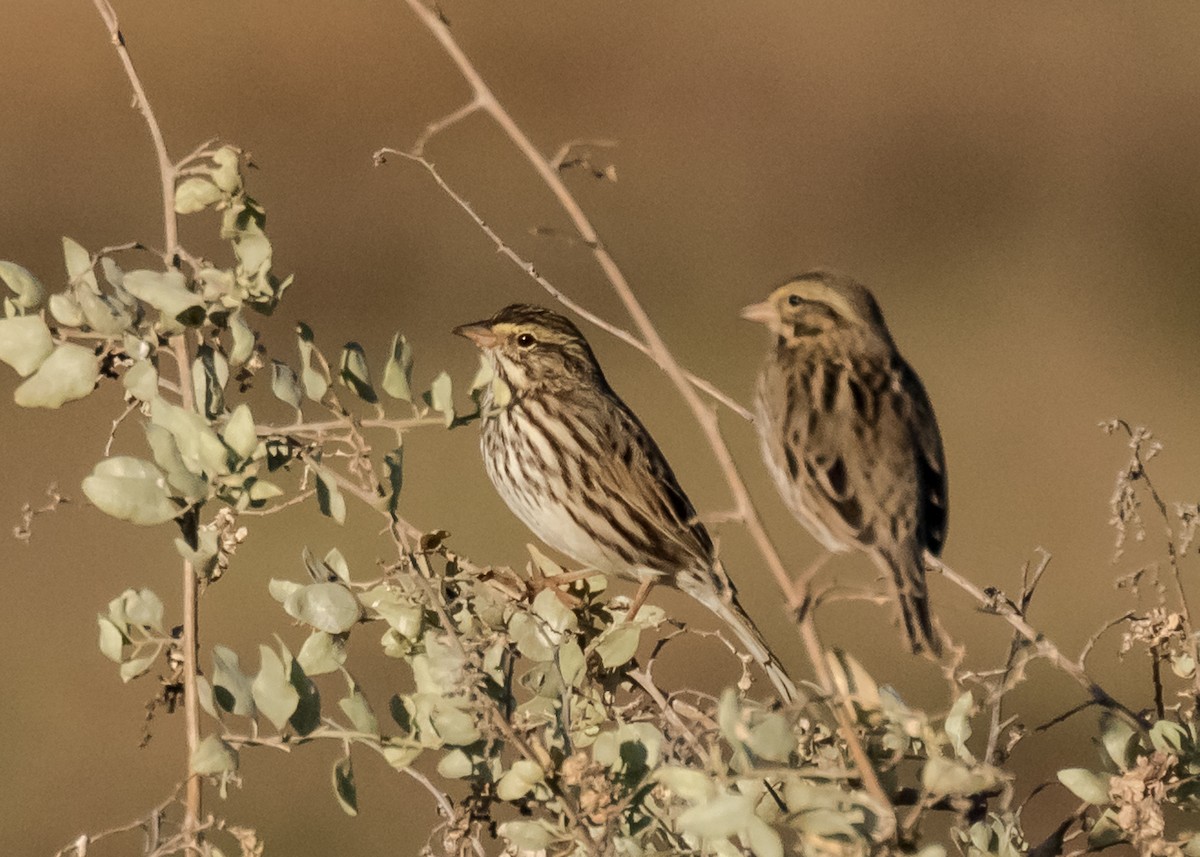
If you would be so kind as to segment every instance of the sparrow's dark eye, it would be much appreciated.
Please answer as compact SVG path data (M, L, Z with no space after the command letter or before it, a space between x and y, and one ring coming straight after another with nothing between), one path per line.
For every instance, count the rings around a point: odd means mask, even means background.
M801 305L803 299L798 295L793 294L789 296L788 301L789 305L793 307L797 307Z
M519 347L528 348L535 344L535 338L532 334L525 332L527 333L522 333L516 338L516 342Z

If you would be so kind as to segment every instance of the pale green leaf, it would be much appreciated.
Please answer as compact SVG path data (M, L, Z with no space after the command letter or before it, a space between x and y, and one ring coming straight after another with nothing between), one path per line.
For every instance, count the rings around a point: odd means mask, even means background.
M209 483L202 477L193 473L186 467L174 436L167 428L150 422L144 429L156 463L166 474L168 485L175 491L168 491L173 496L179 496L191 501L206 497L209 492ZM215 535L212 554L215 555Z
M272 360L272 375L271 384L272 392L276 397L299 411L303 397L303 393L294 370L280 361Z
M366 698L357 687L352 687L350 694L346 697L339 700L339 706L356 730L363 733L379 735L379 727L378 722Z
M270 241L258 228L249 228L238 234L234 241L233 247L238 263L238 271L239 279L249 279L268 269L271 263L272 251Z
M369 368L364 350L358 342L349 342L343 348L341 356L340 373L340 378L343 384L352 389L360 398L369 403L373 404L378 403L378 398L371 383Z
M206 474L210 477L230 473L229 451L206 420L198 414L167 402L163 397L158 397L151 404L151 418L154 423L170 431L176 443L182 463L188 471L196 475Z
M256 706L274 725L278 729L282 729L294 713L299 702L299 694L289 679L288 669L279 655L266 645L260 645L261 662L259 671L252 684L252 697Z
M547 635L553 643L557 644L565 633L576 630L578 626L578 620L574 612L565 606L559 593L553 589L544 589L535 597L532 607L533 614L542 620Z
M975 794L990 789L1002 780L1002 774L992 766L980 764L971 765L956 759L933 757L927 761L922 770L922 786L927 792L938 795L963 796Z
M298 659L293 659L290 664L289 679L299 695L298 706L288 722L299 735L308 735L321 724L321 715L320 694L314 682L306 675Z
M67 327L78 328L85 324L85 317L79 303L71 293L56 293L49 296L48 307L51 315L58 323Z
M746 744L755 755L767 760L785 763L796 748L796 740L786 716L778 712L771 712L763 716L760 722L751 728L746 739Z
M75 288L74 298L82 313L86 326L97 332L107 336L119 336L128 330L134 323L134 315L130 310L111 297L99 294L85 287Z
M253 716L255 710L251 680L240 670L240 659L237 653L225 646L218 645L213 647L213 672L211 678L215 698L219 706L224 710L239 716Z
M222 147L212 154L212 159L216 166L211 172L213 182L224 192L230 194L237 193L241 188L242 183L239 171L239 152L236 148L227 145Z
M339 583L316 583L304 587L287 596L283 604L285 611L295 618L317 629L332 634L343 633L355 625L361 616L361 607L353 594Z
M1127 835L1118 822L1116 812L1111 808L1104 811L1089 831L1087 840L1089 848L1095 852L1127 840Z
M448 704L441 704L436 708L431 717L431 723L436 733L445 744L453 746L466 746L480 739L480 733L472 714L468 711L454 707Z
M1109 791L1109 777L1095 773L1083 768L1069 768L1057 772L1057 779L1080 799L1094 805L1104 805L1110 802Z
M746 829L754 815L754 805L751 798L740 794L721 794L710 800L692 807L680 814L678 821L679 829L705 839L726 838Z
M537 852L545 849L561 837L561 834L552 831L540 822L527 820L514 820L505 822L499 825L498 832L517 852Z
M461 779L470 776L474 767L470 757L460 749L453 749L446 753L438 763L437 769L440 776L450 779Z
M264 480L256 479L249 483L248 496L253 503L258 504L283 495L284 493L283 489L272 483Z
M393 658L406 658L412 651L412 643L394 628L388 628L381 637L380 641L381 649L386 656Z
M180 509L169 500L164 476L153 464L125 455L102 460L95 467L92 474L83 480L83 492L98 509L114 517L141 525L161 524L176 517Z
M403 770L409 767L414 760L420 755L424 748L416 742L393 738L383 748L383 755L388 764L397 770Z
M255 342L255 335L239 309L229 315L227 324L232 340L229 355L229 361L232 366L241 366L249 360L253 353Z
M126 637L120 628L109 618L103 615L98 615L99 637L99 649L104 656L116 663L122 663L124 659L123 649L126 643Z
M501 777L496 786L496 794L501 800L514 801L526 795L538 784L544 781L544 773L538 764L528 759L519 759L513 763L512 767Z
M836 650L826 655L832 677L837 685L840 694L851 699L866 710L879 710L881 703L878 686L858 661L844 651Z
M332 772L332 785L340 806L346 814L353 817L358 815L356 786L350 757L347 756L335 762Z
M552 646L543 630L544 624L526 612L514 612L508 620L508 631L519 652L525 657L536 662L547 662L553 659L557 646Z
M186 179L176 187L175 196L175 211L180 214L189 214L198 212L221 201L224 197L221 189L207 178L194 176Z
M106 280L114 290L118 290L118 298L127 303L133 299L124 288L124 272L114 260L107 256L102 256L100 259L101 268Z
M382 386L386 393L394 398L412 402L411 382L413 363L413 349L404 336L396 334L392 340L389 358L385 366L382 382Z
M33 373L54 350L54 344L49 328L39 315L26 315L0 319L0 361L9 364L21 377L26 377Z
M297 658L307 675L312 676L328 674L344 666L347 656L344 638L318 630L311 633L302 646Z
M303 588L304 585L296 582L273 578L269 580L268 591L272 598L282 603L290 596L294 593Z
M73 343L62 343L42 362L33 375L16 388L13 398L17 405L24 407L40 407L55 409L67 402L86 397L94 389L99 371L99 362L92 350Z
M556 660L558 664L560 675L565 685L569 687L579 687L586 674L586 666L584 654L577 641L573 639L569 639L560 646L556 653Z
M211 685L205 676L201 675L197 677L197 697L198 703L203 711L215 719L218 715L213 698L213 693Z
M13 262L0 260L0 278L15 295L14 302L18 307L27 310L35 309L40 306L45 296L45 289L39 280L29 270Z
M254 421L249 405L243 403L233 411L223 431L223 438L226 444L243 460L250 459L258 445L258 438Z
M969 719L974 707L973 693L966 691L957 697L946 718L944 728L946 733L957 756L967 762L973 762L974 758L966 744L973 733Z
M419 639L423 625L424 608L410 597L391 587L380 586L359 594L359 599L366 609L373 611L403 636L411 640Z
M1131 725L1116 717L1108 716L1102 720L1102 740L1107 753L1114 764L1121 770L1127 769L1134 764L1138 745L1138 734Z
M760 818L756 816L749 819L746 829L741 835L743 842L749 846L755 857L783 857L783 845L779 834Z
M336 479L322 468L315 468L317 479L316 491L319 508L323 514L334 519L338 524L345 524L346 508L345 500L337 484Z
M124 288L135 297L161 312L164 318L182 324L192 326L200 324L206 316L205 306L201 297L187 288L187 280L184 274L179 270L157 271L143 269L126 272L124 278Z
M197 350L196 357L192 363L192 383L197 408L209 422L223 415L225 408L224 390L229 378L229 367L224 355L207 344L201 344Z
M339 549L334 546L326 555L323 560L325 565L335 573L337 577L347 583L351 582L350 572L346 561L343 555Z
M175 538L174 543L177 551L182 558L192 563L195 573L203 579L210 579L219 559L218 534L214 529L201 528L197 534L197 543L194 550L183 538Z
M433 408L444 415L447 428L454 422L455 414L452 392L452 382L449 375L444 370L434 379L429 392L429 401Z
M118 672L123 683L127 683L132 680L146 673L152 666L156 658L155 654L149 655L129 660L121 664Z
M205 776L213 776L236 771L238 764L237 752L228 744L214 735L208 735L200 742L190 760L190 768L194 773Z
M151 589L144 588L139 591L129 589L123 594L124 608L125 615L130 624L151 628L162 633L163 629L164 606L160 598Z
M1164 752L1180 755L1185 745L1189 743L1187 732L1184 728L1174 721L1163 719L1155 723L1150 732L1150 740L1155 749Z
M713 778L703 771L674 765L666 765L654 772L654 779L679 798L692 803L707 801L715 795L717 786Z
M611 669L626 663L635 655L640 641L640 630L637 626L623 623L605 629L594 645L594 650L600 657L605 668Z
M323 361L314 361L313 357L316 352L313 334L310 328L301 321L297 326L299 336L298 345L301 357L301 377L305 393L311 400L319 402L325 395L329 387L330 379Z
M123 387L135 398L144 402L148 402L158 395L159 383L159 375L153 364L147 360L143 360L136 363L127 370L122 378Z
M64 236L62 241L68 279L73 283L85 284L94 292L98 292L99 287L92 266L92 261L89 252L77 242L70 238Z

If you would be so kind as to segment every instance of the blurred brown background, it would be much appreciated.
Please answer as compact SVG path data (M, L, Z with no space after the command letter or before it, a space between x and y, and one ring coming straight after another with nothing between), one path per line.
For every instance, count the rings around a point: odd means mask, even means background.
M1073 653L1094 627L1132 603L1112 588L1107 503L1125 445L1099 432L1097 421L1117 415L1152 426L1169 447L1156 473L1167 498L1197 499L1200 216L1200 8L1194 4L730 3L687 1L648 3L446 2L454 33L516 118L545 152L574 137L616 138L619 148L594 152L619 170L616 185L572 174L571 183L681 362L746 402L765 343L763 332L737 319L737 310L786 275L817 264L843 268L874 287L899 343L930 389L947 443L953 499L947 560L980 583L1015 588L1021 565L1041 545L1056 554L1033 617ZM463 103L467 87L400 1L340 3L115 0L127 40L176 156L215 134L254 153L251 192L267 206L277 272L295 271L297 283L265 330L269 345L290 356L293 320L307 320L331 354L345 339L360 339L377 361L397 328L414 341L420 383L447 367L461 383L476 365L471 348L446 332L514 300L548 301L534 284L504 260L418 168L397 161L377 170L370 153L380 146L408 147L423 125ZM78 503L35 522L32 545L0 539L4 592L0 845L5 854L48 854L83 832L128 821L166 792L180 774L179 718L158 717L148 749L137 749L149 680L125 687L95 647L94 613L126 586L150 586L174 604L177 565L167 532L136 531ZM158 190L149 140L99 18L88 0L1 3L0 256L28 266L53 288L62 283L61 234L93 248L137 238L161 242ZM415 854L434 817L426 797L378 765L359 760L361 817L344 818L327 786L334 747L309 747L288 757L244 754L245 788L215 810L259 827L274 854ZM532 226L566 226L548 195L485 119L476 116L434 140L428 153L489 222L573 297L623 325L624 316L582 247L531 236ZM204 642L234 645L253 670L257 642L279 630L295 650L303 637L266 594L268 578L301 576L295 532L320 554L337 543L364 574L385 550L363 513L344 531L309 511L269 519L205 602ZM485 483L473 428L411 436L404 511L417 525L450 529L459 550L491 562L523 562L526 534ZM103 451L105 422L121 410L112 390L53 414L2 409L2 517L6 531L52 479L79 502L78 482ZM652 363L606 334L586 327L613 382L654 431L702 510L727 508L721 480L674 392ZM890 613L870 606L825 613L824 631L918 706L944 707L946 692L934 667L901 654ZM722 530L724 552L751 611L797 673L804 665L774 591L740 531ZM785 559L801 569L817 547L783 509L763 473L750 427L726 415L727 432ZM1094 715L1084 714L1016 750L1023 794L1065 761L1090 765ZM1008 647L1005 628L935 579L937 612L983 667L996 664ZM1035 726L1080 698L1068 680L1040 666L1013 700ZM1114 691L1140 704L1150 697L1142 658L1116 660L1109 639L1094 664ZM353 651L371 663L363 683L383 707L395 677L364 634ZM1060 800L1051 789L1025 812L1033 834L1043 834ZM663 668L715 689L707 665L678 656ZM824 573L861 584L871 578L865 563L849 557ZM207 246L213 221L190 218L184 240ZM689 616L681 598L662 592L654 597ZM15 379L3 371L0 392L8 401Z

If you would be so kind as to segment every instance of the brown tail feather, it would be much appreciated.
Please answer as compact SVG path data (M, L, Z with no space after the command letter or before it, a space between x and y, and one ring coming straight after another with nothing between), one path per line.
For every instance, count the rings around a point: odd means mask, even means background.
M873 555L877 563L892 582L910 648L915 655L927 651L939 658L942 652L940 636L933 626L925 580L925 568L923 558L919 556L890 557L881 553Z
M710 582L696 579L689 575L680 575L675 582L678 587L696 600L725 623L749 655L762 669L784 703L791 703L800 697L797 688L778 659L772 654L761 633L751 618L740 605L731 586L720 593Z

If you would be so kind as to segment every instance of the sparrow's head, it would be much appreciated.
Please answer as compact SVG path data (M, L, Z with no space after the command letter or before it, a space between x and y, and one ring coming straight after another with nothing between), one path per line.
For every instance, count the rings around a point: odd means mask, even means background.
M603 375L589 344L574 323L565 317L542 307L526 304L511 304L488 319L459 326L452 331L472 341L492 364L498 375L518 394L534 387L603 382Z
M890 347L891 339L875 298L866 287L846 276L818 270L805 273L791 279L774 290L765 301L744 307L740 313L743 318L764 324L782 344L797 346L816 343L822 338L840 338L841 333L855 335L866 344L875 343Z

